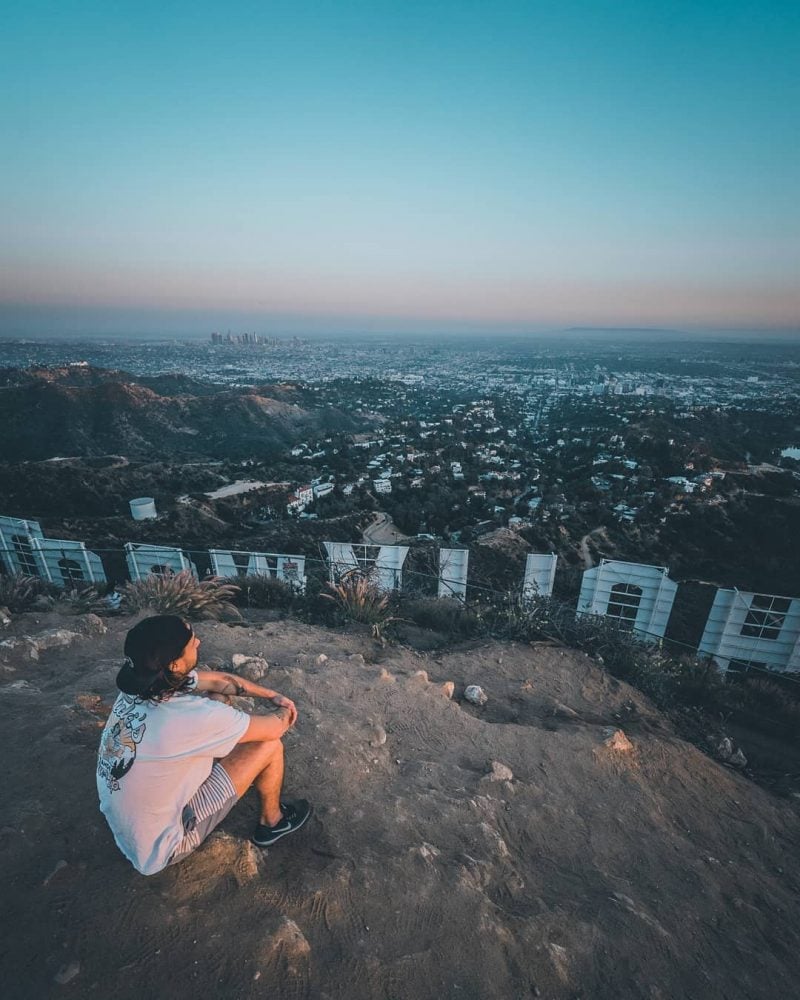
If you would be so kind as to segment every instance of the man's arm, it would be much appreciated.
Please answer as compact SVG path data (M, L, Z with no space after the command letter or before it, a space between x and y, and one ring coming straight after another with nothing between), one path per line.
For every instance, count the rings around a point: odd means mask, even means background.
M193 691L200 692L207 692L224 695L244 697L256 697L268 699L281 709L286 709L289 714L289 726L293 725L297 717L297 710L294 702L274 691L264 687L237 675L224 672L201 670L197 672L197 683Z

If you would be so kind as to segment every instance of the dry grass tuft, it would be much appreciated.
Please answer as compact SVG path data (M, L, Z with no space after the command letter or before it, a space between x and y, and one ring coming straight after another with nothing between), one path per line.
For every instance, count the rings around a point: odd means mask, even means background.
M199 581L187 569L178 573L169 575L152 575L140 581L130 582L121 588L123 610L128 613L149 610L164 614L177 614L192 618L241 618L240 614L232 602L239 592L239 587L219 577L212 577Z
M57 588L38 577L21 574L0 575L0 606L4 606L13 613L21 613L34 608L38 598L51 597L57 592Z

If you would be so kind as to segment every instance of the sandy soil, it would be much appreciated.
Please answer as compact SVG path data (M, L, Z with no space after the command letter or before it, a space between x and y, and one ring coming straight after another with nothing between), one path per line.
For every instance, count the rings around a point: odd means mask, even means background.
M14 651L0 673L0 728L5 769L0 842L4 879L0 970L5 998L93 997L108 998L192 997L397 1000L435 998L626 998L718 1000L796 996L800 962L800 826L797 800L779 800L682 742L643 698L583 656L546 647L480 644L425 656L396 646L379 650L368 638L275 621L247 628L201 623L202 659L225 666L234 652L264 655L271 665L267 683L298 700L298 728L287 736L287 794L312 798L317 813L306 829L263 853L248 844L256 803L245 798L208 842L184 863L148 879L137 874L118 852L96 804L94 765L98 737L110 700L126 621L114 621L108 634L79 640L28 664ZM466 683L482 683L490 699L483 709L460 701ZM634 746L629 752L605 746L606 727L622 727ZM10 629L29 633L66 622L23 616ZM491 780L493 760L511 769L513 780ZM448 679L456 683L453 701L441 689Z

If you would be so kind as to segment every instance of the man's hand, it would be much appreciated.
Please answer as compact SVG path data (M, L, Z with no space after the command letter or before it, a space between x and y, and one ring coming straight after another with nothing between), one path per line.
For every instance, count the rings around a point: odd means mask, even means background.
M288 711L289 715L289 727L293 726L297 719L297 710L293 701L277 693L275 693L270 699L273 704L280 708Z

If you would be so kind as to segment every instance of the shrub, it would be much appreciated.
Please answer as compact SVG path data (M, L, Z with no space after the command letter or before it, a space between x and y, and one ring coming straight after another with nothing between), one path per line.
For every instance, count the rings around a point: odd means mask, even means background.
M339 611L347 620L370 625L375 636L380 637L385 626L395 619L391 614L389 595L378 588L374 581L360 570L352 570L342 576L338 583L326 584L333 593L323 593L322 597L335 603Z
M208 618L241 617L232 602L240 590L238 586L218 577L212 577L199 581L187 569L176 574L160 575L153 574L142 580L128 583L121 588L122 610L129 613L145 610L151 610L161 614L175 614L193 618Z
M76 587L62 592L58 599L60 604L64 604L76 614L86 614L107 615L115 613L106 596L106 585L91 584L83 587Z
M14 613L21 613L32 609L36 606L37 598L52 598L59 590L53 585L38 577L21 574L0 576L0 606L4 606Z
M740 679L737 678L727 685L729 692L729 702L736 721L773 735L787 738L794 742L800 742L800 687L795 682L793 691L785 679L778 676L774 679L746 675Z
M403 616L421 627L430 629L451 636L469 637L475 634L478 626L478 620L474 612L460 601L454 598L418 597L402 601Z
M268 574L253 574L238 578L237 583L239 590L237 603L246 607L263 608L286 608L291 606L296 597L296 593L290 584Z

